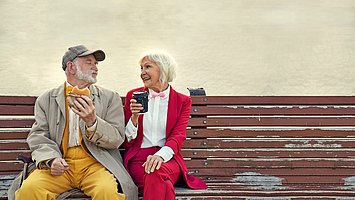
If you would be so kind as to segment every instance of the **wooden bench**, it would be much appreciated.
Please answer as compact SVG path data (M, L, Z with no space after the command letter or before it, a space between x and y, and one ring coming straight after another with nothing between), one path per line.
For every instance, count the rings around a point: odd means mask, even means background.
M193 106L187 132L187 138L182 152L190 172L206 181L209 188L205 190L190 190L180 186L176 187L177 199L213 199L294 200L317 199L327 200L336 199L348 200L355 199L355 96L259 96L192 96ZM25 139L33 121L33 107L36 97L12 96L0 96L0 199L6 199L7 189L17 173L22 169L23 163L16 159L19 154L30 155ZM74 194L72 198L83 198L82 194Z

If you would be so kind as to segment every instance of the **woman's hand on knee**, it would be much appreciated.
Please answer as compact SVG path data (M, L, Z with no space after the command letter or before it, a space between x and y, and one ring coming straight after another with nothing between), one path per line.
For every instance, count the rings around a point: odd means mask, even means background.
M163 158L157 155L149 155L147 158L146 162L143 165L145 169L145 172L149 174L150 173L154 172L154 171L159 169L161 166L163 162Z
M61 158L56 158L52 161L51 168L51 174L55 176L59 176L63 174L68 168L69 170L69 167L65 160Z

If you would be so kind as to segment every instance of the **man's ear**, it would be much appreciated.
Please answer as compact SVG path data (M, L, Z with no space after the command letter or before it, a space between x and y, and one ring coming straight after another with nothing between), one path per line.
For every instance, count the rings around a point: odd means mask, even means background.
M73 63L75 62L69 61L67 63L67 67L69 74L76 74L77 70L77 68L75 64Z

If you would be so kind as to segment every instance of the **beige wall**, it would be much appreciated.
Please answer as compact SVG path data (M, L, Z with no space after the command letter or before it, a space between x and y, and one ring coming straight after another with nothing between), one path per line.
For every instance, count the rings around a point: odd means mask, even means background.
M0 94L14 94L39 95L44 91L62 83L66 77L61 69L61 58L68 45L84 44L92 48L101 48L107 53L107 59L100 64L99 84L117 91L123 95L130 89L141 85L137 60L143 51L152 48L163 48L171 52L180 65L177 70L178 76L172 84L177 90L187 94L186 87L204 87L209 95L355 95L354 53L355 49L355 1L351 0L205 0L158 1L118 0L95 1L47 0L2 0L0 4L0 17L3 21L0 25L0 71L3 81L0 85Z

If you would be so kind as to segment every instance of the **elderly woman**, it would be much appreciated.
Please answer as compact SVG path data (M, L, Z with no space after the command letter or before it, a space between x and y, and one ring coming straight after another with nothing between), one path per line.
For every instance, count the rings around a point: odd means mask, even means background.
M191 101L190 97L177 92L169 84L175 76L175 68L177 65L173 57L164 51L154 50L145 53L139 61L141 72L140 76L145 86L131 90L127 93L124 110L126 122L126 133L127 140L124 146L126 150L124 162L126 167L143 196L144 200L175 199L174 185L180 180L185 182L190 188L197 189L205 189L207 186L203 181L194 176L188 175L188 171L180 152L186 137L186 128L188 123L191 107ZM148 110L145 114L138 113L144 108L132 96L135 91L147 91L149 94Z

